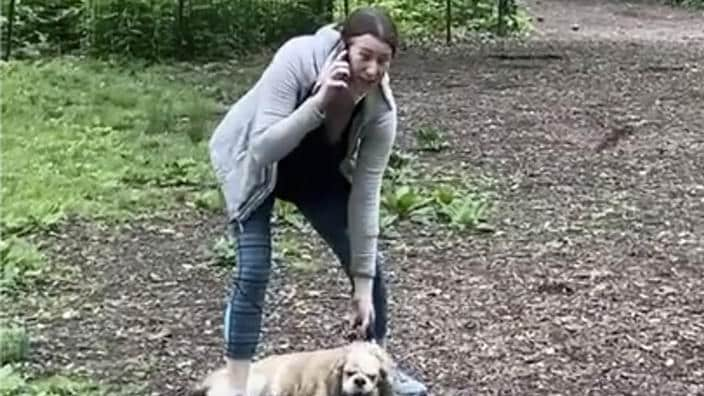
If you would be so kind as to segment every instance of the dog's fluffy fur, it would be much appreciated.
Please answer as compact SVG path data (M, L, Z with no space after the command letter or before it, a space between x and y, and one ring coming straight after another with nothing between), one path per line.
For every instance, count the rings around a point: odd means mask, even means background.
M269 356L252 364L249 376L247 396L393 396L391 385L393 362L384 349L372 342L356 341L341 347ZM226 381L225 368L220 368L209 375L197 386L192 395L197 396L208 396L211 388L220 381Z

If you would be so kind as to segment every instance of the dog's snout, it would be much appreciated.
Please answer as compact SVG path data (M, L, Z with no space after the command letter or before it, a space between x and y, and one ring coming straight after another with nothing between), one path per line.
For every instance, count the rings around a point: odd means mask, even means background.
M357 387L361 387L365 386L366 382L365 378L363 377L358 377L354 379L354 383Z

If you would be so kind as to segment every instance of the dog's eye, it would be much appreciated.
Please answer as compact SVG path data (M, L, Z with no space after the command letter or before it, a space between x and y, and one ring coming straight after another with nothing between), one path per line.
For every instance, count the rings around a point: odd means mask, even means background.
M376 382L377 378L377 376L373 374L370 374L368 377L371 382Z
M345 370L345 375L349 377L354 376L355 374L355 372L351 370L347 370L346 372Z

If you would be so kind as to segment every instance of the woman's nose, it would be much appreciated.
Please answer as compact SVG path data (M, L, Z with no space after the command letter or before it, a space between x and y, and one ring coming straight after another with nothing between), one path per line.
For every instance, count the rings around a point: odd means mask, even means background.
M377 76L378 72L378 68L373 62L366 66L366 68L365 71L368 76L374 78Z

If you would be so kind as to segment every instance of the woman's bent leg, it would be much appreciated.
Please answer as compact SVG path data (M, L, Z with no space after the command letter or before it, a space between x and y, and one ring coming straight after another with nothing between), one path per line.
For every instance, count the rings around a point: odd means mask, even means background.
M263 306L271 268L271 241L270 222L274 201L273 195L262 204L243 224L241 230L233 229L237 246L237 260L235 273L233 274L231 295L225 311L225 322L224 326L226 347L225 356L230 359L237 360L251 360L255 353L260 337Z
M296 202L297 207L332 250L340 262L346 274L350 277L349 268L351 255L349 238L347 234L348 217L347 212L347 206L349 191L342 186L323 193L313 199L302 199ZM367 339L383 343L387 333L387 293L383 267L381 257L377 255L375 276L373 282L372 296L375 314L374 327L369 329Z
M348 225L347 204L350 190L338 187L311 198L298 200L296 204L299 209L334 252L348 275L351 253L349 238L347 234ZM375 313L375 322L367 337L369 341L373 339L383 346L387 332L387 291L383 264L379 253L376 261L377 269L373 283L372 295ZM421 382L417 380L402 370L398 370L394 378L393 387L395 396L427 396L427 387Z

